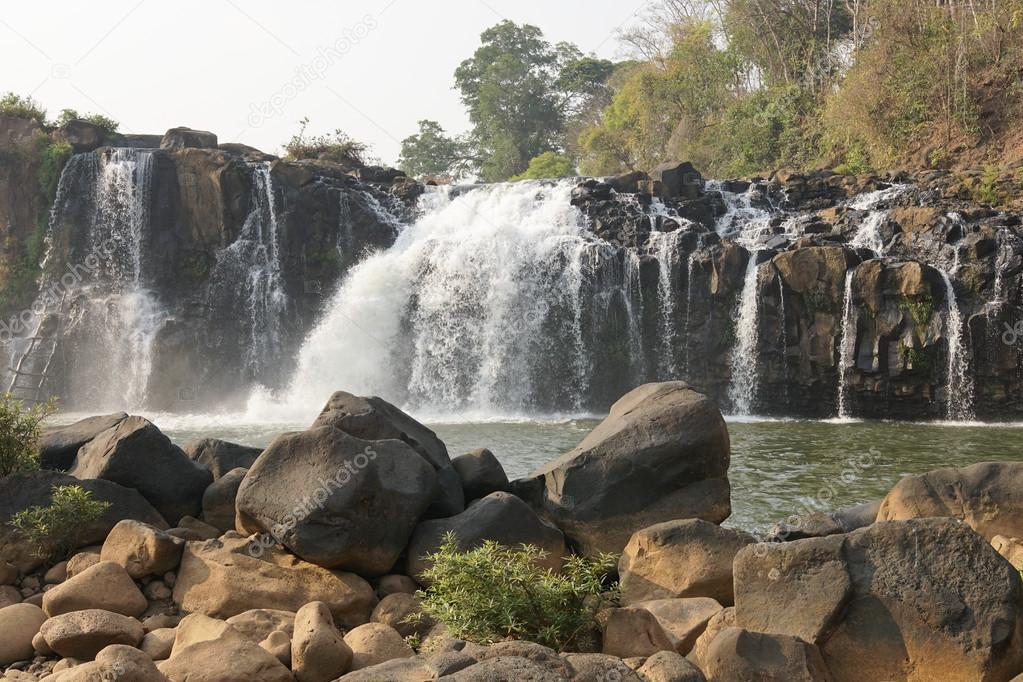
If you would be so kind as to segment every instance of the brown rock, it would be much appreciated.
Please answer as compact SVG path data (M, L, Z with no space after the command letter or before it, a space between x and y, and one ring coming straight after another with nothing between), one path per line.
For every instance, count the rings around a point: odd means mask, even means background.
M43 597L43 608L50 617L75 611L90 609L98 609L136 618L144 612L149 604L125 569L119 564L109 561L101 561L45 593Z
M378 623L367 623L351 630L344 636L344 641L350 648L352 652L352 670L358 670L399 658L409 658L415 655L414 652L394 628Z
M831 682L833 679L817 647L794 637L753 632L739 628L727 628L715 637L710 646L702 670L710 682L741 681L755 682L777 680L789 682ZM855 678L861 680L876 678L859 676ZM858 671L851 669L849 674L860 675Z
M155 527L137 521L123 520L113 528L102 546L100 557L100 561L112 561L124 567L130 577L137 579L151 575L161 575L177 567L183 550L184 542Z
M135 619L108 611L93 609L76 611L52 617L41 626L40 630L48 646L60 656L88 660L94 659L98 652L110 645L120 644L135 647L142 641L144 634L141 623Z
M352 664L353 652L334 625L333 619L327 606L321 602L313 602L299 609L295 618L295 632L291 645L292 670L298 682L329 682L339 677L349 670Z
M37 607L29 604L16 604L0 608L0 668L15 662L31 659L34 654L33 640L47 618L43 611Z

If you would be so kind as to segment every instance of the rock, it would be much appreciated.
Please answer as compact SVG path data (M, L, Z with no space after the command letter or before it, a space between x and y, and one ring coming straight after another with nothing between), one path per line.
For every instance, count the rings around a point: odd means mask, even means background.
M682 518L699 518L719 524L731 514L727 474L730 456L728 432L719 410L712 401L679 381L641 385L612 405L610 415L585 438L580 445L532 475L543 482L541 503L546 513L586 555L601 552L620 553L633 533L652 524Z
M760 544L741 549L735 560L735 623L740 628L797 637L818 647L836 680L902 679L907 669L920 679L966 680L1007 678L1023 668L1023 585L1018 572L963 522L937 518L875 524L852 533L779 544ZM711 643L712 650L723 633Z
M662 651L651 656L638 668L637 672L644 682L706 682L706 678L699 668L680 654L668 651Z
M217 148L217 137L214 133L183 127L176 127L168 130L164 135L160 145L161 149L181 149L190 148L213 149Z
M709 648L703 670L709 682L741 680L753 682L779 680L790 682L829 682L833 679L817 647L797 638L783 635L758 633L734 627L725 629L714 639ZM858 680L883 678L864 677L855 668L848 671Z
M33 649L37 655L45 657L51 657L55 654L46 642L41 633L38 632L33 636L31 644Z
M6 586L13 585L19 576L19 571L17 567L5 561L0 561L0 586Z
M259 643L268 637L273 631L282 631L292 637L294 630L294 624L296 615L294 612L268 609L252 609L228 618L226 622L230 625L240 634L255 643Z
M419 584L409 576L398 574L389 574L381 577L378 582L377 593L381 599L391 594L403 593L408 594L415 594L419 589Z
M228 623L222 620L198 614L189 614L180 621L176 629L175 641L169 658L173 658L179 655L189 647L202 642L213 641L226 637L238 638L243 636ZM258 644L258 642L253 642L246 638L251 643Z
M416 635L422 637L437 624L435 620L422 612L420 599L415 595L403 593L396 593L384 597L377 605L371 614L370 621L387 625L398 631L401 636L405 638Z
M460 478L464 494L464 498L468 501L482 498L493 492L507 491L509 487L509 481L503 468L495 456L488 449L478 449L452 459L452 466Z
M647 600L680 597L709 597L724 605L733 604L732 563L735 555L741 548L754 542L753 536L741 531L723 528L699 519L687 519L657 524L636 532L626 546L619 563L621 601L623 606Z
M96 547L92 549L84 549L71 557L66 564L66 572L67 578L71 578L96 564L100 562L101 547Z
M292 670L298 682L330 682L348 671L352 665L353 653L334 625L333 619L327 606L321 602L314 602L304 606L296 613L294 633L291 645Z
M140 646L141 650L149 656L152 660L157 661L164 660L170 657L173 647L176 635L176 629L172 628L160 628L147 633L144 637Z
M205 491L202 500L203 520L208 524L224 532L235 529L236 507L236 499L239 488L247 472L245 468L236 468L217 478Z
M95 661L77 665L52 679L56 682L95 682L99 680L106 682L167 682L167 678L160 673L153 662L145 653L127 645L112 645L105 648L96 655Z
M442 651L429 656L426 661L430 667L434 670L437 677L441 677L455 673L477 663L477 659L470 655L462 651Z
M33 640L47 618L44 612L37 607L29 604L16 604L0 608L0 668L15 662L31 659L34 655Z
M714 600L707 598L671 599L649 601L611 611L605 628L604 639L604 653L621 657L648 656L660 651L674 651L680 654L688 653L712 617L721 610L721 606Z
M218 538L221 534L220 530L191 516L184 516L178 523L177 527L169 530L168 533L177 535L187 540L196 541L201 541Z
M735 607L727 607L717 613L708 621L703 633L697 639L687 658L693 662L702 669L702 663L705 658L711 642L724 629L735 626Z
M261 453L263 449L233 443L211 438L206 438L188 442L182 449L188 458L210 470L215 482L231 471L238 468L249 469Z
M409 682L426 682L438 678L435 669L426 662L418 658L406 658L404 659L395 659L346 674L339 678L337 682Z
M344 641L352 651L352 670L358 670L398 658L409 658L414 656L414 652L394 628L380 623L366 623L351 630L344 637Z
M40 466L45 469L65 471L71 468L79 449L102 432L115 427L128 417L126 413L121 412L112 414L90 417L65 426L45 428L39 443Z
M526 659L541 664L546 668L566 677L570 677L574 674L571 666L552 649L533 642L521 640L508 640L493 644L485 648L478 657L482 661L495 658L516 657Z
M67 571L67 561L66 560L57 563L47 570L43 577L43 581L45 585L53 585L62 583L68 578Z
M992 547L1003 557L1018 570L1023 570L1023 544L1017 538L1010 538L1000 535L995 535L991 541Z
M229 625L221 629L216 627L209 638L195 638L187 643L176 641L172 656L157 667L172 682L293 682L294 678L289 670L273 655L239 634Z
M704 183L702 176L690 162L671 161L656 166L649 174L651 181L660 183L661 193L661 198L679 198L691 200L696 199L702 194Z
M171 588L166 585L162 580L154 580L145 585L143 592L148 601L161 601L170 599L172 595Z
M622 193L636 193L639 189L639 182L649 180L649 176L644 171L633 171L620 174L612 177L608 179L608 183L615 192Z
M123 566L132 578L137 579L152 575L161 575L176 568L179 564L184 542L150 525L131 520L120 521L111 531L101 548L100 561L111 561Z
M574 673L572 678L573 682L605 682L610 679L619 682L645 682L642 678L619 658L602 654L589 653L585 654L569 653L562 656L569 663Z
M522 500L509 493L495 492L473 503L462 513L448 518L425 521L417 526L408 547L407 556L407 571L418 578L429 565L424 557L438 549L446 533L454 532L460 552L480 546L485 540L492 540L509 547L517 547L523 544L531 544L547 551L548 555L540 562L542 567L560 571L566 552L564 536L560 531L544 521Z
M51 617L75 611L92 610L103 610L126 616L137 617L144 613L149 604L125 569L120 564L110 561L101 561L45 593L43 597L43 609Z
M16 588L12 586L0 586L0 608L4 608L11 605L21 603L22 601L22 596L20 591Z
M313 428L329 425L341 430L356 438L364 440L378 440L397 439L406 443L429 463L437 473L439 490L429 509L433 516L450 516L463 510L465 502L458 477L452 468L446 447L435 433L396 407L378 397L359 397L343 391L338 391L333 394L313 424Z
M884 499L877 516L878 521L901 520L930 517L953 517L964 521L989 541L996 535L1011 537L1023 536L1023 497L1019 493L1023 480L1023 462L984 462L958 469L953 468L939 469L917 476L906 476L899 481Z
M0 479L0 561L7 561L27 573L41 562L8 523L17 512L33 506L49 506L52 501L52 490L54 486L78 485L92 493L93 500L109 502L110 506L101 518L84 528L80 536L83 545L101 543L116 523L124 519L134 519L162 528L167 525L161 516L138 492L109 481L97 480L82 481L63 473L43 470L39 471L13 474Z
M213 481L209 471L193 462L154 425L144 418L133 416L122 421L115 427L103 432L81 448L70 473L80 479L103 479L137 490L156 508L167 521L175 523L185 515L197 516L200 512L203 491Z
M287 667L291 668L291 638L285 633L281 631L274 631L265 639L259 643L260 647L278 659L281 663Z
M83 120L76 119L68 121L61 126L59 132L59 138L70 145L75 153L80 153L92 151L104 145L107 140L107 131L100 125Z
M108 611L96 609L90 609L66 613L52 617L43 624L40 630L48 646L60 656L88 660L94 659L98 652L110 645L119 644L135 647L139 645L144 635L141 623L133 618Z
M272 442L248 472L238 491L236 510L278 540L298 556L319 566L340 568L368 576L386 574L396 562L418 520L434 498L437 488L437 476L430 464L405 443L397 440L361 440L331 426L319 426L303 432L282 434Z
M147 633L159 629L166 628L175 629L184 617L181 615L174 615L167 613L157 613L143 618L143 625L144 629Z
M489 659L450 675L442 679L450 682L568 682L571 678L544 665L524 658L510 656Z
M312 601L322 601L328 604L336 623L346 627L353 627L366 622L376 602L372 587L358 575L314 566L274 546L250 554L255 541L229 533L221 538L200 543L188 543L184 551L173 595L175 603L185 611L227 618L255 608L273 609L293 612Z

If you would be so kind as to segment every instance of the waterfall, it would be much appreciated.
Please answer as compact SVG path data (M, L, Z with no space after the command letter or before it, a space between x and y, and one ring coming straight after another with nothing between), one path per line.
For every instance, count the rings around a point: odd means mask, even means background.
M643 306L643 297L640 276L640 258L638 253L633 249L625 251L623 261L623 279L622 294L627 320L627 324L630 364L630 371L633 384L638 385L642 382L644 374L644 360L645 354L639 314Z
M735 318L735 331L736 341L731 354L732 379L728 393L734 413L740 415L751 415L755 405L759 367L757 360L758 352L759 296L758 279L759 269L756 252L750 252L741 294Z
M853 368L857 338L856 318L852 300L853 296L852 287L855 269L849 269L845 275L843 312L840 342L840 355L838 371L839 377L837 405L839 419L850 418L849 401L848 372Z
M884 250L884 242L879 229L888 216L888 212L884 210L872 210L861 223L849 244L854 248L866 248L870 250L877 256L881 255Z
M955 421L971 421L974 417L973 410L974 388L973 378L970 373L969 358L964 342L964 335L969 332L965 327L963 318L959 309L952 281L948 273L939 269L945 286L947 314L946 325L946 336L948 340L948 360L946 386L947 403L946 408L946 418Z
M573 181L553 183L527 182L491 185L464 192L433 188L420 199L421 219L403 229L392 247L367 257L350 271L299 354L297 370L279 401L257 391L250 401L250 415L280 415L282 409L305 415L319 408L330 393L340 388L357 393L386 395L421 414L508 414L560 408L589 409L593 327L601 327L590 304L601 288L612 288L628 301L638 292L638 261L626 260L615 283L594 275L603 269L600 253L610 248L587 231L580 212L569 204Z
M692 381L692 376L690 366L690 323L693 297L694 279L694 269L696 261L697 251L695 250L689 254L687 261L686 300L686 309L683 340L684 346L684 362L686 374L686 379Z
M659 276L658 283L659 314L658 355L658 378L662 380L677 378L676 348L678 325L676 317L674 292L672 284L678 263L678 245L680 230L669 232L651 232L649 238L649 244L652 254L657 259Z

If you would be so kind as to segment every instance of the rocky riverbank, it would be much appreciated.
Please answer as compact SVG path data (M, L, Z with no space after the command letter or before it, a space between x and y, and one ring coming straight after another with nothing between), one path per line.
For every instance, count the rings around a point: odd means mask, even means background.
M1019 484L1023 463L988 463L903 478L884 499L852 510L783 520L769 539L720 526L730 515L728 432L715 403L681 382L642 385L616 402L609 417L572 450L524 479L509 481L496 458L484 449L452 458L434 433L384 400L337 392L307 431L282 434L263 451L209 439L178 447L146 419L121 413L48 430L39 448L43 470L0 477L0 672L18 682L254 680L345 681L491 680L680 682L754 680L1010 680L1023 672L1023 549ZM530 543L546 550L544 568L561 572L566 556L619 554L617 603L598 614L599 641L585 651L557 651L525 640L482 644L455 638L446 624L420 614L423 570L449 530L466 551L489 539L513 548ZM18 511L50 502L53 486L75 483L110 505L80 536L66 560L43 563L10 522Z

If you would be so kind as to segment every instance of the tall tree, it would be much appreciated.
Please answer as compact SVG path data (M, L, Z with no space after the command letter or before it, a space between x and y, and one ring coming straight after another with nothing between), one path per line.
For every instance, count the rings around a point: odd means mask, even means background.
M425 119L418 122L418 132L402 140L399 162L399 167L411 176L446 176L455 180L466 173L467 157L468 151L464 142L447 134L438 122Z

